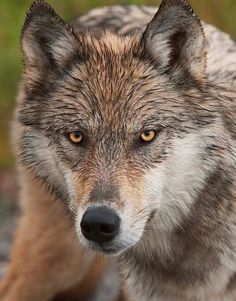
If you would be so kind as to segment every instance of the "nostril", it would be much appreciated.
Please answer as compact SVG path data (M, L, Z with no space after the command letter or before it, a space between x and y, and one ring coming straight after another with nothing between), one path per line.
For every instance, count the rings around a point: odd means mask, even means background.
M100 233L105 234L113 234L116 230L116 226L108 225L104 224L100 226Z

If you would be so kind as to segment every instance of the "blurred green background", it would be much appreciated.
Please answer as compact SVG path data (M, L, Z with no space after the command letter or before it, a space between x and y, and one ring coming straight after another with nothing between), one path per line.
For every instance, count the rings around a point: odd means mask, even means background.
M24 16L28 8L32 1L24 0L0 0L0 172L3 172L12 167L14 163L9 144L9 128L16 92L20 77L21 69L21 59L19 39L22 25L24 20ZM214 24L236 38L236 0L190 0L190 2L201 19L205 20L210 23ZM83 13L92 8L100 6L116 4L135 4L140 5L144 4L154 6L158 5L160 1L156 0L47 0L58 12L64 19L69 20Z

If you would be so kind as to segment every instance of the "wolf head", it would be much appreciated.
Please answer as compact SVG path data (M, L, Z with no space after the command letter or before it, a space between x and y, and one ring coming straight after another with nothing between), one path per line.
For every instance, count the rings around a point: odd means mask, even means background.
M117 254L146 238L150 228L171 229L179 225L189 213L202 187L210 169L215 162L205 159L210 157L215 149L210 145L216 145L217 114L212 107L212 101L206 92L205 67L205 41L201 24L185 0L164 0L157 13L144 31L133 36L119 37L106 30L98 38L79 28L73 28L59 17L49 5L42 1L36 1L28 12L22 35L22 46L24 61L24 85L25 97L19 115L19 121L25 128L24 134L21 140L22 163L55 192L57 198L62 200L75 217L76 230L79 238L84 245L108 254Z

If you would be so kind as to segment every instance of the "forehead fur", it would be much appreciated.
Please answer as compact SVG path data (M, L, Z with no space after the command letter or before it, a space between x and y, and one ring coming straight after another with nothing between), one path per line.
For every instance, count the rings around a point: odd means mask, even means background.
M140 35L138 34L134 36L120 36L108 30L101 33L98 38L96 35L92 34L88 31L84 33L79 32L75 34L77 34L78 38L81 42L81 46L85 48L85 50L89 50L89 48L98 54L102 55L110 53L117 56L123 55L129 53L134 53L139 54L139 45ZM87 49L86 48L87 45Z
M80 110L80 114L89 114L84 119L88 122L90 117L94 118L94 114L104 117L103 122L110 122L114 125L124 115L128 116L130 111L133 117L143 118L148 111L153 107L154 101L154 97L158 91L162 93L162 98L171 97L172 93L170 89L167 95L166 89L167 79L163 76L158 76L158 68L155 68L142 52L140 44L140 38L138 35L133 37L123 37L115 35L110 32L104 32L100 39L88 34L79 36L81 47L81 61L77 62L73 60L69 69L63 78L63 83L58 84L58 89L64 98L68 98L68 90L71 96L77 99L77 105ZM93 126L95 120L92 120Z

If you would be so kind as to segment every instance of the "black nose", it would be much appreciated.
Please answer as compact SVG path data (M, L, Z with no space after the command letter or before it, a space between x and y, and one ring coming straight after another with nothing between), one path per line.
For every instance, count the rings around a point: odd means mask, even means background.
M83 234L88 240L97 242L97 243L101 244L105 242L111 241L119 232L120 220L119 216L112 210L106 207L97 207L93 208L89 208L84 214L80 225Z

